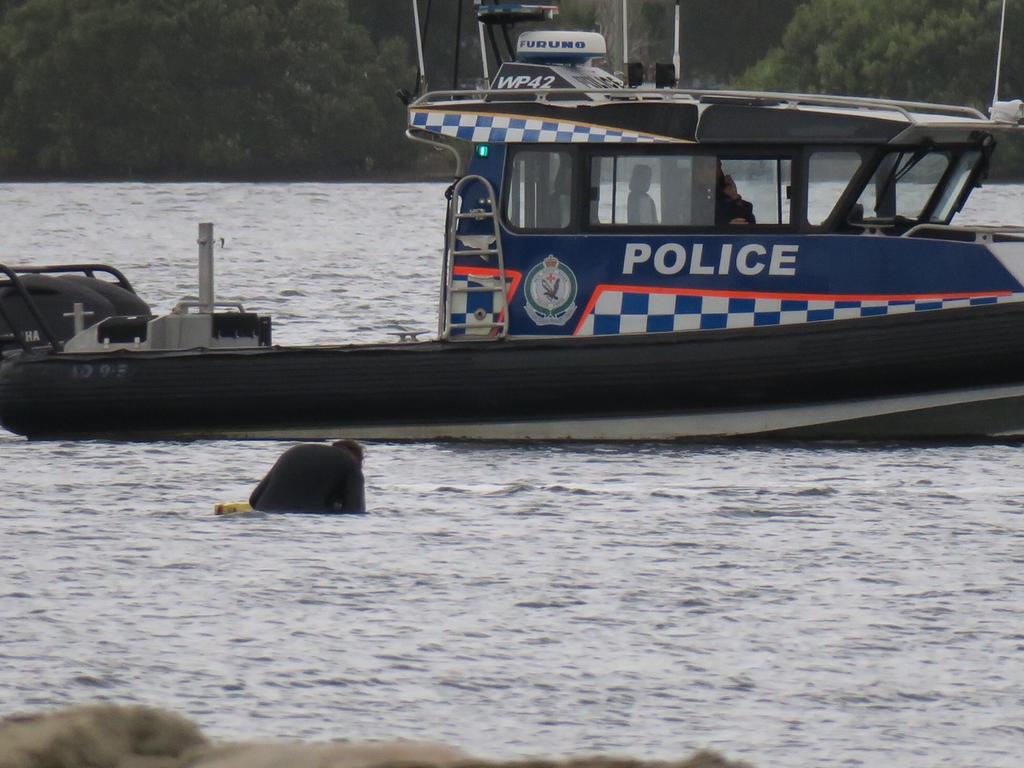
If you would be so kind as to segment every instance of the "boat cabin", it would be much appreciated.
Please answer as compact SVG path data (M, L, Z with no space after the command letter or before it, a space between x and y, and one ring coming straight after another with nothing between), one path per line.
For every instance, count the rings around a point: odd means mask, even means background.
M999 130L1016 130L1019 110L995 120L972 108L857 98L627 86L591 64L606 53L603 38L593 33L527 32L519 36L516 61L504 63L484 90L431 92L409 104L409 137L450 148L459 165L449 213L440 336L449 339L652 333L820 321L1008 300L1024 295L1017 256L993 258L994 242L1024 247L1024 237L1014 228L964 230L951 225L973 189L984 179Z

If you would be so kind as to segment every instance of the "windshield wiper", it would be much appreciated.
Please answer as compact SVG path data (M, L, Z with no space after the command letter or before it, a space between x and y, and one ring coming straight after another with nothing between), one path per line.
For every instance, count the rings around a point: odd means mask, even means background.
M922 148L917 150L911 155L906 160L902 165L898 162L894 163L892 169L876 197L876 210L881 210L887 207L896 184L900 181L925 157L931 153L929 149Z

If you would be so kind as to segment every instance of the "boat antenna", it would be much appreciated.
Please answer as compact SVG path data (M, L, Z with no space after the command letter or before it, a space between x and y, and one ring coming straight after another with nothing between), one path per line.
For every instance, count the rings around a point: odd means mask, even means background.
M453 73L452 80L452 90L458 90L458 84L459 66L462 32L463 0L458 0L457 4L456 17L455 44Z
M426 76L423 51L423 33L421 30L418 5L420 0L412 0L416 37L418 71L417 78L416 93L418 95L426 91ZM428 0L428 20L429 18L429 6L430 0Z
M629 62L628 43L628 0L622 0L622 33L623 37L622 46L622 61L623 71L626 71L628 60Z
M675 1L674 34L673 63L676 83L677 87L681 79L680 36L680 23L681 17L680 0Z
M1007 0L1003 0L1002 5L1000 29L998 45L996 69L994 90L993 99L993 106L998 100L999 87L1001 74L1001 64L1005 26Z
M485 41L485 31L483 22L478 20L479 41L480 45L480 52L484 81L489 83L490 79L489 74L487 53Z

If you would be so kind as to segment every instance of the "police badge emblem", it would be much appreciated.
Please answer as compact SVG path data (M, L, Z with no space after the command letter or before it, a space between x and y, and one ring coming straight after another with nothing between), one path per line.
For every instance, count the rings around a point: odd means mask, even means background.
M541 326L554 325L561 326L565 325L577 309L576 301L578 289L576 277L570 268L562 263L553 255L549 255L530 270L525 279L526 312L536 325Z

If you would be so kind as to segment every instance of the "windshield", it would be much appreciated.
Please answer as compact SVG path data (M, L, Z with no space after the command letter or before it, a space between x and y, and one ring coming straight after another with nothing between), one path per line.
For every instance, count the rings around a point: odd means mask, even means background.
M983 154L978 150L969 150L962 155L951 178L938 202L930 218L932 222L947 224L958 211L957 206L967 185L973 176Z
M901 219L918 221L950 166L950 156L948 152L918 150L913 152L907 151L891 152L885 156L858 200L858 215L862 215L864 221L894 220Z

